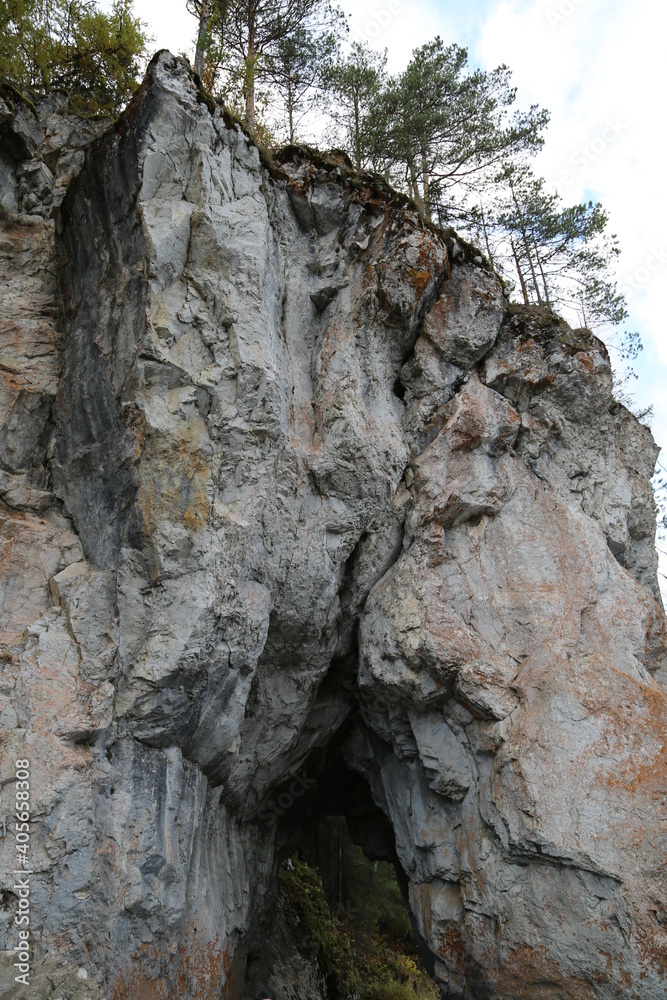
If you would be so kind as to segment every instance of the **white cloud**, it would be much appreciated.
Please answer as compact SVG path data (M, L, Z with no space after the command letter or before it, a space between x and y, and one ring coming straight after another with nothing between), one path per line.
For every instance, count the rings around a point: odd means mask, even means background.
M197 28L197 19L189 14L186 8L185 0L134 0L134 14L148 25L149 34L154 38L154 50L166 48L176 54L184 53L193 60Z

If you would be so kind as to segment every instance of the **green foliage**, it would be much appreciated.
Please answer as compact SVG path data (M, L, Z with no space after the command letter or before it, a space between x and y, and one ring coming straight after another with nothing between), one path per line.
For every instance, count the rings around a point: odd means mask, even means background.
M210 62L204 62L203 85L209 93L215 92L218 100L222 102L228 113L239 122L249 135L246 125L246 108L243 90L245 71L242 62L228 63L227 72L216 81ZM252 138L263 151L277 145L273 129L269 121L270 95L264 90L256 89L254 101L254 130Z
M103 13L93 0L6 0L0 8L0 76L12 81L20 89L40 96L57 87L68 92L73 109L80 113L110 115L120 111L135 90L141 61L145 55L147 41L141 22L133 16L131 0L115 0L110 13Z
M359 1000L436 1000L439 995L437 988L426 972L417 955L411 956L405 953L406 946L404 942L380 934L362 936L358 946L357 959L360 970L359 981Z
M354 917L355 926L372 933L382 930L407 940L411 938L411 925L392 865L384 861L370 861L359 846L352 841L344 817L329 817L321 822L316 830L302 845L301 851L303 858L320 872L328 904L338 915Z
M305 944L316 944L319 964L326 977L334 996L343 997L356 988L357 979L354 961L352 937L347 926L333 915L326 899L320 878L316 870L311 868L296 856L292 861L292 869L280 872L280 883L299 914L305 931Z
M233 77L242 81L242 95L245 108L245 124L251 134L255 135L256 103L257 85L273 75L275 84L276 69L285 55L284 45L295 39L304 45L304 33L314 39L331 28L342 23L339 11L331 6L330 0L187 0L188 9L200 17L195 68L204 81L214 65L213 79L206 81L211 89L218 86L220 78Z
M323 85L329 96L328 112L343 141L352 152L352 158L358 172L365 164L377 165L378 138L383 126L383 118L376 113L386 81L386 66L387 54L374 51L369 46L354 42L347 59L341 59L338 53L325 64L323 75Z
M407 982L395 981L385 978L363 989L360 1000L419 1000L425 994L422 992L418 992Z
M322 872L298 856L291 859L289 869L280 872L280 883L300 917L305 945L316 947L320 966L325 974L330 1000L437 1000L437 989L423 968L411 931L409 919L391 865L369 861L351 840L343 820L329 819L318 827L317 835L304 846L306 852L313 852L315 843L322 862Z
M620 252L616 236L607 232L608 216L602 206L591 201L572 206L563 206L558 194L547 191L544 179L535 176L529 166L507 162L494 178L486 199L471 212L471 224L478 238L483 239L490 258L503 275L517 277L524 304L532 302L552 308L558 307L578 314L580 325L605 334L609 345L615 348L623 362L632 361L642 348L638 334L625 330L619 331L628 317L626 302L613 277L613 265Z
M354 152L358 170L368 165L407 187L410 195L422 208L428 219L434 211L445 221L447 215L442 197L454 185L462 185L506 157L538 149L542 143L541 133L548 120L548 113L533 106L526 112L510 111L516 96L507 67L502 66L490 72L469 71L467 50L455 45L446 46L438 36L433 41L415 50L405 72L388 80L385 74L386 56L356 43L347 60L335 62L328 72L328 86L334 98L331 113Z
M322 67L328 64L337 48L337 39L333 31L317 33L301 25L292 34L280 39L267 59L266 74L283 108L287 137L290 144L297 142L297 129L305 114L313 108L318 98L322 75Z

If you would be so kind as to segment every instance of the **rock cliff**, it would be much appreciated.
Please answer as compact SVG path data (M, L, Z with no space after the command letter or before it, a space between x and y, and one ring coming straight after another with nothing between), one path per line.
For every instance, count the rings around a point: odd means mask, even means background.
M33 110L7 91L0 102L0 200L5 209L0 241L0 469L2 536L2 806L7 835L1 840L3 996L25 996L12 968L18 907L14 822L15 760L30 760L32 996L86 1000L240 1000L266 972L278 865L323 814L345 814L366 851L395 862L424 955L444 998L663 998L667 989L667 720L665 620L657 589L651 476L657 451L648 430L613 399L609 360L602 342L540 310L512 306L482 256L451 234L429 229L406 201L377 179L355 176L342 157L289 148L268 164L236 124L198 91L185 62L161 52L121 121L103 134L70 118L61 100ZM280 933L271 937L280 964Z

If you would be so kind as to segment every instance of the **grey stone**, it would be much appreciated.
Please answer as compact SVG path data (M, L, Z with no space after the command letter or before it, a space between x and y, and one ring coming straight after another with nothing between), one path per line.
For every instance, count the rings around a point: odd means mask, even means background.
M543 997L545 991L600 1000L663 1000L665 988L667 629L657 594L650 474L656 450L648 431L612 398L608 359L602 343L542 312L507 305L499 279L455 240L452 249L376 181L361 189L304 153L277 176L244 133L202 102L187 63L164 52L155 57L129 114L97 140L56 95L43 107L0 105L4 188L15 215L0 234L0 476L2 536L0 774L11 789L15 760L31 759L34 997L241 998L268 975L292 998L324 995L311 955L297 959L298 926L276 887L279 863L327 810L346 814L368 852L398 864L423 953L444 997ZM13 839L0 838L1 948L14 948ZM37 202L18 206L19 176L35 180ZM13 801L4 793L0 821L11 829ZM11 966L3 963L2 990L14 990Z
M322 312L338 293L341 287L334 285L326 285L309 294L318 312Z

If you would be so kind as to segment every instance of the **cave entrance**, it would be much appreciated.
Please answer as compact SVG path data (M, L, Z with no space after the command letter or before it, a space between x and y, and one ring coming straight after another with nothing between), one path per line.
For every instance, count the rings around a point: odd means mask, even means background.
M317 780L310 778L308 793L297 797L279 816L277 892L274 915L249 953L245 992L247 1000L259 998L263 984L273 990L280 1000L438 1000L439 990L431 978L434 960L419 935L407 905L407 881L397 860L393 830L388 819L374 802L367 784L358 773L348 770L339 758L328 764L321 761ZM287 804L288 793L284 788L276 793L275 802ZM317 763L313 760L301 775L313 775Z

